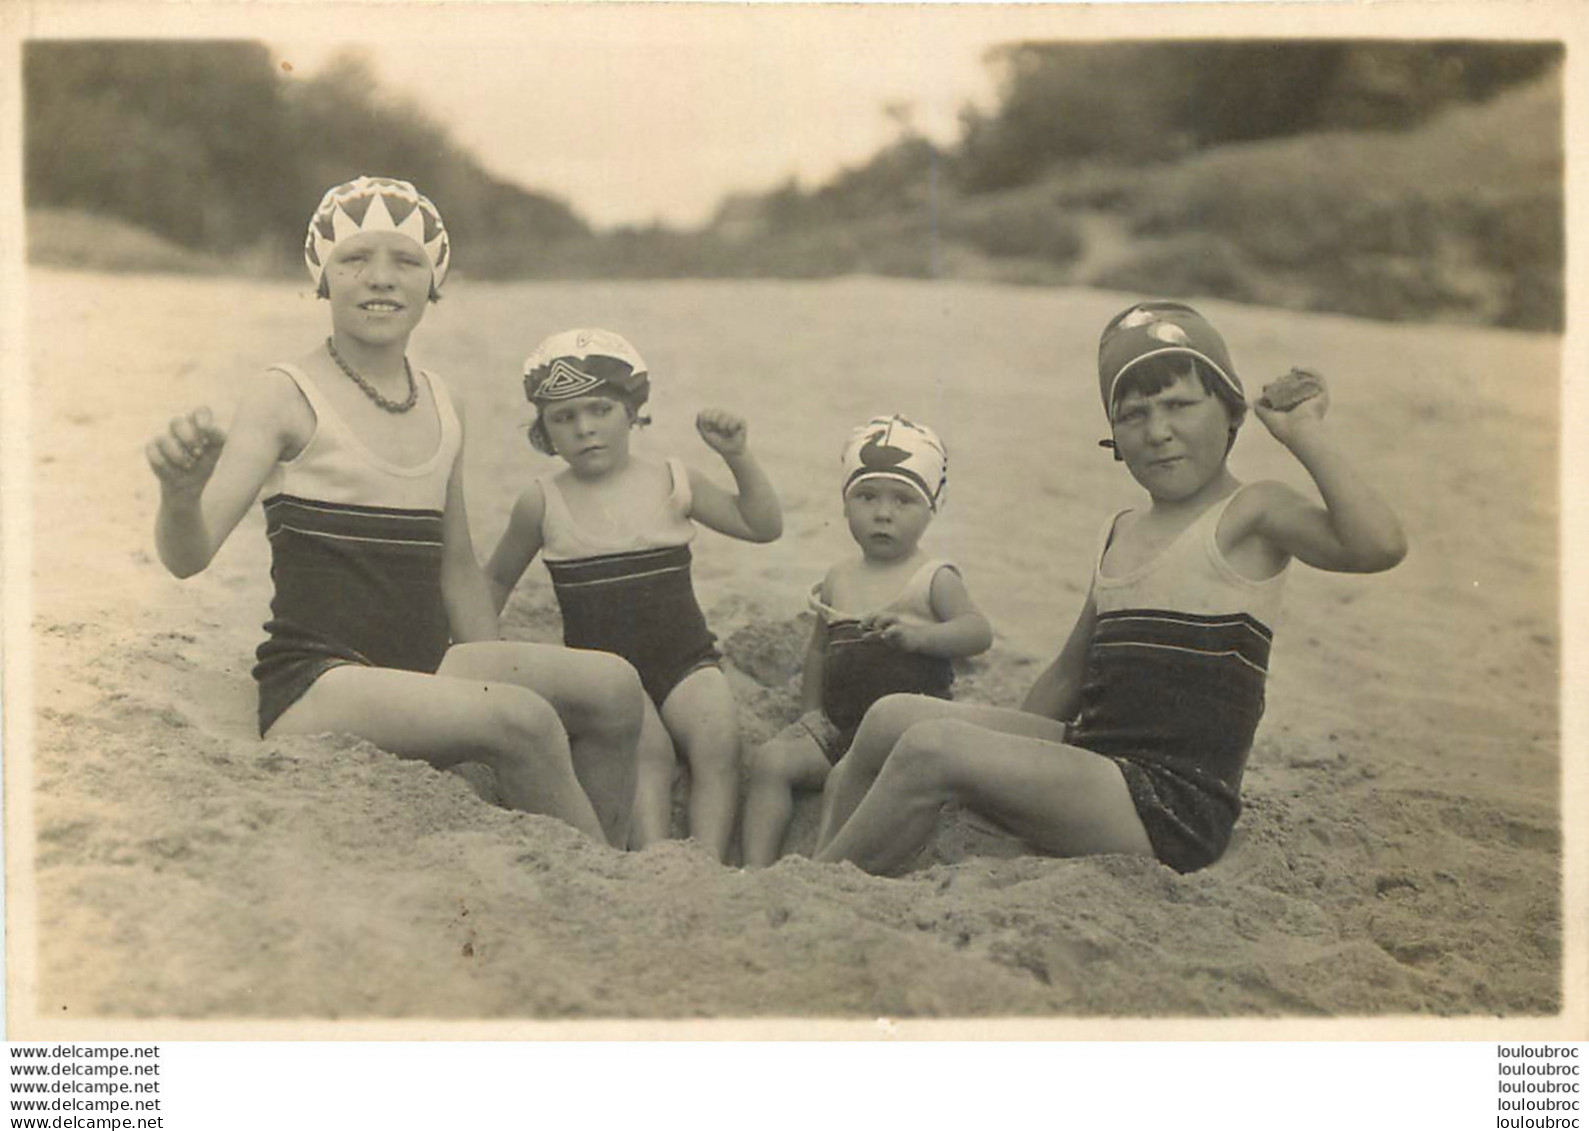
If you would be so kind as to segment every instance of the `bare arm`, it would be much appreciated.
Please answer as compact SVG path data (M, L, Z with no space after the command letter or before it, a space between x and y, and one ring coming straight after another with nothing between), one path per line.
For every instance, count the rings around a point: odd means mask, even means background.
M1397 516L1380 494L1354 470L1323 422L1329 400L1325 391L1283 412L1258 401L1253 409L1271 433L1295 455L1311 475L1324 501L1322 508L1279 483L1254 484L1258 506L1252 529L1279 549L1316 568L1340 572L1379 572L1393 567L1405 557L1408 544Z
M1087 650L1091 640L1097 617L1094 599L1090 593L1065 643L1057 657L1040 675L1023 701L1021 710L1061 721L1074 719L1080 710L1082 685Z
M776 540L783 533L781 505L773 487L748 447L748 430L744 420L720 410L705 410L697 417L697 427L704 441L722 456L735 480L736 492L731 494L691 468L690 475L692 498L691 517L717 532L742 540L765 543Z
M948 659L964 658L986 651L992 644L992 630L989 622L973 603L957 569L945 567L937 569L931 584L929 602L939 623L931 625L902 624L890 613L868 618L868 625L903 650Z
M521 494L513 507L507 528L490 556L486 571L494 607L499 614L528 566L543 548L542 526L545 510L545 495L539 483L534 483Z
M160 483L161 497L155 525L155 542L160 559L172 574L183 579L204 570L257 497L273 468L293 444L313 431L313 415L286 374L271 370L249 385L240 401L229 432L216 425L208 407L174 418L166 430L146 446L146 459Z
M491 596L472 544L463 491L463 447L459 448L448 483L443 519L443 555L440 584L454 643L496 640L500 636L496 612L491 603Z

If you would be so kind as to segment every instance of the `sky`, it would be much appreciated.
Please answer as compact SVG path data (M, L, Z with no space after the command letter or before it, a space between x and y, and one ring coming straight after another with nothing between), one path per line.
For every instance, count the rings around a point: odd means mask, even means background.
M851 8L621 6L605 8L539 8L520 12L511 25L396 36L373 31L329 38L270 38L269 47L293 75L310 76L339 50L358 49L371 62L382 86L410 97L498 176L559 197L594 225L704 222L727 193L772 188L793 176L810 189L847 165L860 164L898 136L901 128L884 107L907 107L912 128L942 143L957 139L962 107L995 104L995 80L983 56L995 44L1060 29L1053 9L894 7L881 12Z

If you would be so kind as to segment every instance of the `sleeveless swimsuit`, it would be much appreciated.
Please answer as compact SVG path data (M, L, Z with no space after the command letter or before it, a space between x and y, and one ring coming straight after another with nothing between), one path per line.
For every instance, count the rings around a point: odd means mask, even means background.
M651 528L598 537L578 527L552 472L539 478L546 504L542 524L543 554L562 613L566 646L615 653L633 664L649 697L659 709L677 684L700 668L717 666L721 658L692 588L690 543L696 531L689 517L691 498L688 471L678 459L665 461L674 486L663 510Z
M862 633L861 614L844 613L820 601L820 583L811 592L810 605L827 624L821 704L822 714L833 729L819 733L808 724L800 723L817 742L830 762L836 762L848 748L868 708L880 698L894 693L916 693L949 700L954 676L952 662L946 658L901 650L877 636ZM946 559L931 559L912 575L896 598L876 611L896 614L904 624L931 625L941 623L931 607L931 585L940 569L959 569Z
M450 643L450 631L440 586L443 514L450 475L461 444L461 427L442 381L421 370L416 375L427 384L441 424L436 453L417 466L400 466L383 459L364 446L310 377L293 365L277 365L298 387L317 417L314 434L296 458L276 464L262 493L274 588L266 640L258 647L253 675L259 686L259 724L261 736L326 671L345 663L434 673Z
M1122 577L1106 576L1101 563L1122 510L1107 523L1094 570L1093 593L1098 618L1086 657L1080 716L1068 734L1070 743L1109 757L1119 766L1157 857L1181 873L1212 864L1225 850L1239 812L1242 774L1265 703L1265 684L1274 623L1279 613L1285 571L1258 582L1239 576L1218 548L1215 531L1235 494L1208 509L1153 559Z

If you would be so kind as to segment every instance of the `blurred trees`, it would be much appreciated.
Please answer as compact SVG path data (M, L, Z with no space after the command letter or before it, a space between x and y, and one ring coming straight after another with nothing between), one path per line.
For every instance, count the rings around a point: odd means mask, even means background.
M508 274L539 250L589 229L564 203L497 180L411 102L384 97L369 67L356 53L340 56L309 80L278 76L262 43L224 41L35 41L24 47L25 197L30 206L77 208L116 216L190 248L222 253L265 244L283 262L296 257L308 217L325 188L365 172L412 180L434 199L466 255L465 269L481 274Z
M435 199L458 241L460 271L484 277L822 276L861 271L925 278L948 274L1208 294L1392 316L1446 315L1536 329L1562 323L1564 226L1559 42L1218 39L1011 43L988 53L1001 87L992 110L967 109L958 141L939 145L917 132L909 104L882 106L896 136L872 157L807 190L792 178L768 191L730 196L703 231L635 227L597 235L563 202L494 178L414 102L385 93L359 54L340 55L308 79L278 74L263 44L213 41L32 41L24 47L26 201L30 207L104 213L187 248L291 266L299 257L304 223L324 188L364 172L406 178ZM57 261L93 266L101 250L90 228Z
M861 271L934 277L943 274L1226 298L1389 317L1444 317L1533 329L1559 329L1563 315L1563 171L1559 42L1320 40L1181 40L1012 43L988 53L1001 85L993 109L964 111L959 142L940 147L914 133L908 106L884 107L900 135L872 159L808 190L792 179L761 195L741 194L727 200L700 241L697 273L817 274Z
M1001 73L999 103L992 112L966 111L955 166L961 186L972 193L1028 184L1057 162L1087 158L1128 164L1171 159L1220 144L1338 129L1397 129L1417 124L1443 105L1481 99L1543 71L1562 57L1560 44L1448 41L1255 40L1164 40L1009 44L992 50L987 61Z
M723 234L792 231L818 225L921 210L940 184L973 195L1030 185L1058 167L1084 162L1126 167L1175 161L1224 144L1339 130L1392 130L1416 126L1447 105L1481 100L1544 72L1562 58L1561 44L1457 41L1247 40L1015 42L990 50L986 62L1000 74L997 104L990 112L967 107L958 144L940 148L914 131L908 106L883 107L901 130L896 140L862 165L845 169L822 185L803 191L793 178L764 194L739 194L726 201L712 227Z
M263 45L245 43L140 41L120 43L34 42L24 50L25 139L24 144L26 202L110 213L152 230L186 247L227 250L253 242L263 230L282 222L283 188L290 184L281 157L291 151L268 56Z
M720 207L713 225L727 224L748 210L756 215L762 228L771 232L792 232L818 225L845 222L929 206L936 172L944 162L944 153L926 139L909 133L887 146L863 165L842 170L822 186L806 193L793 177L760 197L743 194L729 197Z

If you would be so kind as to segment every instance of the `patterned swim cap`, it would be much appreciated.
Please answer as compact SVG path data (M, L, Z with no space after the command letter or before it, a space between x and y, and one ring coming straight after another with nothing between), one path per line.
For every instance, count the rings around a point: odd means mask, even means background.
M593 328L567 330L552 335L541 342L524 361L524 388L526 397L538 406L549 402L603 393L631 398L636 409L649 398L649 377L645 362L629 342L614 332Z
M854 485L865 479L886 478L905 482L920 492L935 513L943 502L947 479L947 455L945 446L933 430L899 415L877 417L853 431L841 457L845 474L843 493L846 498Z
M339 241L366 231L394 231L411 237L423 250L432 268L431 297L437 295L450 266L450 240L435 205L407 181L381 177L362 176L326 191L310 222L304 250L305 263L318 291L323 289L325 268Z
M1221 336L1208 321L1189 306L1172 301L1148 301L1133 305L1113 318L1102 333L1099 348L1099 369L1100 391L1106 413L1111 413L1116 389L1127 370L1151 358L1172 355L1188 356L1203 362L1223 383L1227 392L1239 404L1245 404L1243 388L1236 374L1227 348Z

